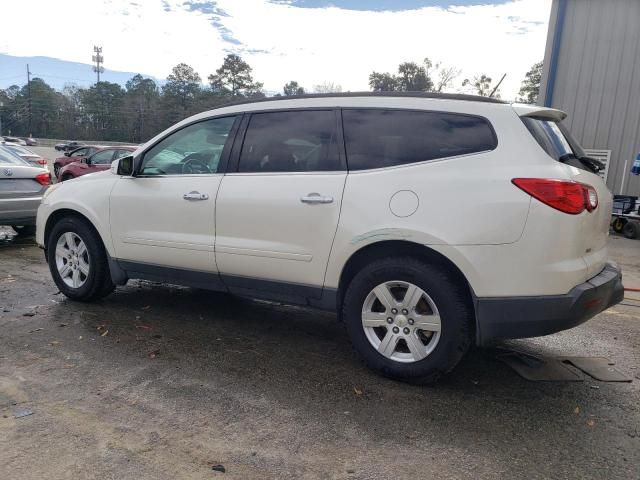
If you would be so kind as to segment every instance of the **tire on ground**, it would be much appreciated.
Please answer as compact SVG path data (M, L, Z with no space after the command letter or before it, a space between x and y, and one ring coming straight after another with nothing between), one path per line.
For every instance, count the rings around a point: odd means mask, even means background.
M342 315L353 346L370 368L384 375L395 379L422 384L433 383L456 366L471 346L473 335L474 315L467 291L446 269L432 265L411 257L401 257L378 260L369 264L357 273L347 288L342 306ZM411 363L402 363L383 356L371 344L366 336L361 320L363 305L368 295L377 285L394 280L412 283L420 288L434 301L441 318L441 336L434 350L424 359Z
M638 223L633 221L628 221L624 226L622 230L623 235L627 238L632 239L637 239L640 228Z
M61 292L70 299L81 301L91 301L104 297L116 289L111 279L106 252L101 239L93 227L87 221L77 217L70 216L62 218L56 222L52 229L47 242L47 254L49 267L54 281ZM72 232L79 236L86 245L89 256L89 273L84 284L77 288L67 285L62 279L56 265L56 248L58 240L66 232Z

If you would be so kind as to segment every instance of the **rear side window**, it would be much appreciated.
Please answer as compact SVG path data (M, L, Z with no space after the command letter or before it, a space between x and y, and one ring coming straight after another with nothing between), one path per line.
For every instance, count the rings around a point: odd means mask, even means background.
M552 120L533 117L522 117L522 120L529 131L538 143L545 151L547 154L557 161L565 161L570 157L582 158L586 155L580 146L563 124Z
M414 163L441 158L475 153L493 150L497 145L496 137L488 121L482 117L442 112L427 112L398 110L346 109L342 111L348 164L350 170L359 170L379 168Z
M244 140L239 162L239 172L305 172L342 170L337 147L337 124L335 112L330 110L274 112L252 114Z

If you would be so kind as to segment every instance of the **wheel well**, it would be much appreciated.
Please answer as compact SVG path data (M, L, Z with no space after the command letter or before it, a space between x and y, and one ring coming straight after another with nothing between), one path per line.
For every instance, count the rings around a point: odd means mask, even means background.
M92 223L87 217L80 213L74 210L68 209L60 209L55 211L51 214L47 220L45 227L44 241L45 249L48 244L48 242L51 230L57 221L65 217L75 217L84 221L98 234L98 237L100 237L99 233Z
M413 257L447 271L465 291L469 306L473 309L473 299L472 290L465 276L453 262L443 255L428 247L416 243L405 241L381 241L364 247L356 252L350 257L342 271L339 284L338 306L342 305L344 294L353 277L365 266L373 261L391 257Z

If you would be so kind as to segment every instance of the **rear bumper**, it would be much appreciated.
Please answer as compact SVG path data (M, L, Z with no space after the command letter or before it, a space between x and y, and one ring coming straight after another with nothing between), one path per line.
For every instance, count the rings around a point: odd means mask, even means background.
M600 273L586 282L575 287L568 293L564 295L533 297L476 298L477 343L481 345L498 338L521 338L541 336L572 328L586 321L606 309L622 301L624 294L621 271L616 264L608 263Z
M0 199L0 225L35 225L37 211L43 196L35 196L26 198L19 198Z

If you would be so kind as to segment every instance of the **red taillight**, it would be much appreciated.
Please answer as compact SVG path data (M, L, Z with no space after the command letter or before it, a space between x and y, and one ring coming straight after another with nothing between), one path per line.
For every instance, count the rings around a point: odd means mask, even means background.
M36 181L43 186L48 185L51 183L50 174L48 173L41 173L43 174L38 174L35 178Z
M37 160L37 163L41 165L47 165L47 160L43 158L41 158Z
M513 184L535 198L549 206L565 213L576 215L586 210L590 212L597 208L598 202L597 193L593 187L578 182L565 180L551 179L525 178L517 178L512 180Z

